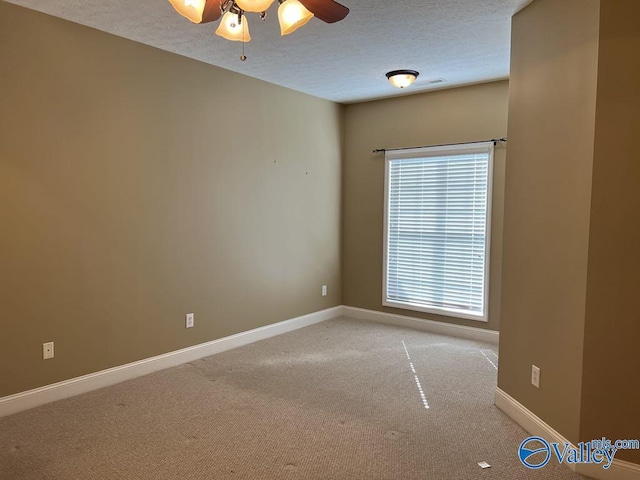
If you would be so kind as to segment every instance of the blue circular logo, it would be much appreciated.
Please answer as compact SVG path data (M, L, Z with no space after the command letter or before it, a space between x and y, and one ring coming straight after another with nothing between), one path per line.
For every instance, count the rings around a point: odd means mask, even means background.
M519 457L521 462L527 467L531 469L538 469L544 467L549 462L551 455L551 448L546 440L540 437L529 437L522 442L519 448Z

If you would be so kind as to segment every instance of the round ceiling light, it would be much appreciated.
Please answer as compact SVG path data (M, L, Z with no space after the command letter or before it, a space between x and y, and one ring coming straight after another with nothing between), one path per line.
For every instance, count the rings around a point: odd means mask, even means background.
M387 73L386 76L392 85L398 88L405 88L413 84L419 75L419 72L412 70L396 70Z

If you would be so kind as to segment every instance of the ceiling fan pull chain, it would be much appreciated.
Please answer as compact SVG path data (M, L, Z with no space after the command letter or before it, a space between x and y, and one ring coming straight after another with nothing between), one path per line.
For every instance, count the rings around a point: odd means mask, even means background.
M243 23L242 25L242 32L243 36L242 43L242 54L240 58L242 62L246 61L247 58L245 54L245 28Z

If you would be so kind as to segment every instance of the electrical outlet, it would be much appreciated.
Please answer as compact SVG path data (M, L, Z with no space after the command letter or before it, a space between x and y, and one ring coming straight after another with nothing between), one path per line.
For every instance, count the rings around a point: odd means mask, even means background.
M324 285L322 287L322 296L327 296L327 287L328 286Z
M541 387L540 386L540 368L534 365L532 365L531 376L531 384L537 388Z
M45 342L47 343L43 343L43 360L50 359L54 358L54 342Z
M186 314L186 328L190 328L194 327L194 313L190 313Z

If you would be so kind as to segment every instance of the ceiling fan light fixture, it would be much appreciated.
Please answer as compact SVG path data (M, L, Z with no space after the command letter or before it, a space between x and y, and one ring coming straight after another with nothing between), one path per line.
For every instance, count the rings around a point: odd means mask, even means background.
M196 24L201 24L221 20L215 34L228 40L246 43L251 40L248 23L245 16L245 12L259 13L261 19L265 20L267 11L276 0L168 0L174 9L182 16ZM282 36L289 35L310 21L314 16L326 23L333 23L343 20L349 13L349 9L334 0L279 0L278 17ZM243 45L242 61L246 60Z
M419 72L412 70L397 70L386 73L386 76L390 83L394 86L398 88L405 88L413 84L419 75Z
M206 0L169 0L174 9L180 14L192 22L197 24L202 22L203 13L206 5Z
M239 14L228 11L223 16L219 26L215 32L217 35L231 41L249 42L251 39L248 23L245 16L241 14L241 21L239 21Z
M236 3L240 9L249 12L253 12L260 13L266 11L272 4L276 0L236 0Z
M298 0L286 0L281 3L278 9L278 16L281 29L281 36L289 35L310 21L315 16Z

